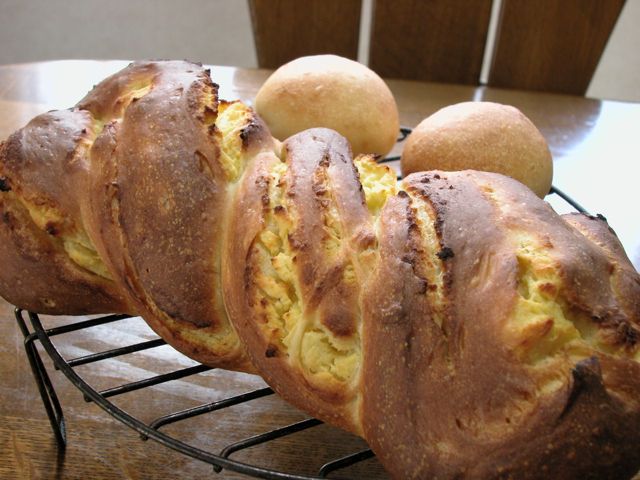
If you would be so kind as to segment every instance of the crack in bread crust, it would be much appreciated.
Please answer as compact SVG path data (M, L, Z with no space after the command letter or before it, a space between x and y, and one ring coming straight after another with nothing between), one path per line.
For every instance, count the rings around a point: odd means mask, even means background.
M279 346L270 355L284 354L295 369L300 369L308 382L320 390L329 384L329 391L352 388L359 354L359 342L354 316L341 314L322 314L323 300L333 290L349 295L356 281L354 268L347 252L347 242L343 242L344 234L328 174L329 160L326 156L315 166L309 185L302 185L296 177L299 166L290 164L286 157L283 162L275 163L264 182L268 185L266 196L263 200L264 228L255 239L249 258L256 288L253 303L264 318L263 332L272 347ZM308 194L312 196L306 206L312 205L315 211L312 216L298 204L297 197ZM317 255L322 256L326 268L314 265ZM312 246L309 240L317 235L318 247Z
M224 279L232 276L231 270L241 268L245 273L240 286L238 277L230 278L230 285L225 287L225 297L233 318L248 318L238 327L241 336L252 346L248 349L261 372L278 391L300 408L313 408L315 415L357 432L360 400L358 393L361 359L361 285L374 255L375 241L370 214L344 139L325 129L315 129L285 141L282 157L259 157L250 167L240 187L233 210L237 216L247 211L242 223L232 220L229 241L232 252Z
M147 93L137 99L134 95L126 106L120 100L123 79L112 83L108 80L79 104L104 117L116 111L122 118L111 124L103 139L91 150L94 167L92 208L98 215L89 215L92 230L100 241L99 250L113 271L117 282L128 291L132 302L153 328L177 349L206 364L252 371L241 343L227 317L221 287L221 244L228 216L225 206L234 195L236 181L247 161L260 151L273 150L274 145L267 130L250 108L240 102L218 102L216 86L202 67L178 62L168 62L161 65L135 64L129 72L129 81L138 85L143 78L151 82L152 88L135 90ZM105 187L112 192L108 200L104 195Z
M640 360L640 329L632 323L633 319L624 315L610 283L615 271L615 265L600 261L591 261L592 268L597 269L600 280L607 279L600 291L607 292L607 299L589 309L589 300L571 290L573 286L588 282L593 273L583 268L579 268L555 253L562 247L561 242L572 241L581 246L583 253L597 259L593 244L589 244L566 229L550 228L534 230L515 218L525 213L518 209L512 212L513 205L517 205L498 191L485 186L485 195L501 213L503 220L510 228L510 237L519 265L517 285L519 296L515 309L510 335L516 343L513 349L531 365L548 362L559 356L568 356L574 364L595 354L609 355ZM563 222L557 217L557 224L562 228ZM548 234L539 234L546 230Z
M447 306L444 300L448 297L447 286L450 281L447 264L440 253L445 248L442 244L439 226L440 222L435 209L425 194L408 184L406 190L411 199L411 214L409 235L415 245L413 252L416 258L409 259L417 276L424 280L424 292L431 308L431 318L446 335L446 325L444 325Z

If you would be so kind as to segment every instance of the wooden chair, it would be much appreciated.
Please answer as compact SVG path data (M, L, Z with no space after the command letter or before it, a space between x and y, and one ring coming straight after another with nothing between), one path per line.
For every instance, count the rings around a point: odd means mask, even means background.
M625 0L502 0L496 30L495 43L486 84L493 86L584 95ZM374 0L368 65L383 77L479 85L492 8L492 0ZM362 0L249 0L259 67L274 68L296 57L324 53L333 53L353 59L357 59Z

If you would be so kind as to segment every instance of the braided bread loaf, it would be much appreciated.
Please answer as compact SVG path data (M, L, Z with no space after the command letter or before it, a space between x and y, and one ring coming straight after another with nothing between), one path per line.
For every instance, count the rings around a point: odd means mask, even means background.
M258 117L241 102L221 102L206 69L184 62L137 63L101 83L73 109L40 115L0 146L0 263L0 294L16 305L45 313L127 312L142 315L156 331L179 350L208 365L259 372L286 400L320 418L364 437L394 478L628 478L640 469L640 278L603 220L579 215L560 217L523 185L501 175L469 171L417 173L398 183L393 172L364 155L353 161L348 143L332 130L316 129L301 132L278 145Z

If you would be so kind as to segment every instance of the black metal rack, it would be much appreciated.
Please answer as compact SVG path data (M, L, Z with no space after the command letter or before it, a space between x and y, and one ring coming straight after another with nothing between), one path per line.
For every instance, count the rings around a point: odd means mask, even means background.
M259 478L297 480L326 478L329 473L373 457L371 450L365 449L324 464L319 470L317 476L301 475L276 471L237 461L228 457L235 452L321 425L321 421L311 418L297 422L228 444L217 454L191 445L160 430L163 426L271 395L273 391L269 388L261 388L213 402L162 416L149 423L134 417L108 399L122 394L202 373L213 369L201 364L99 391L75 370L79 366L159 347L166 344L163 339L158 338L91 354L69 360L65 359L54 342L54 338L100 325L113 324L125 319L136 318L125 315L110 315L46 329L37 313L15 309L15 318L23 335L26 353L58 446L62 451L66 446L66 423L61 406L36 344L40 343L53 362L54 367L62 372L84 395L87 402L93 402L119 421L138 432L143 440L152 439L166 446L193 458L211 464L216 472L226 469Z
M202 365L196 365L102 390L97 389L82 375L77 371L77 367L167 345L160 337L66 360L53 340L68 334L101 325L114 324L125 319L136 318L125 315L111 315L93 318L47 329L38 314L15 309L15 318L24 337L24 344L27 356L59 449L64 451L66 444L66 429L65 420L61 406L37 346L39 342L53 362L54 368L61 371L83 394L86 401L95 403L116 419L138 432L143 440L152 439L167 447L193 458L211 464L216 473L226 469L259 478L285 480L322 479L331 473L374 457L370 449L362 449L328 462L321 466L316 476L288 473L235 460L230 457L233 453L320 426L322 422L312 417L230 443L216 453L195 446L162 431L162 427L198 416L256 400L274 394L270 388L260 388L202 405L174 412L147 423L133 416L109 399L119 395L140 390L167 382L205 373L212 368ZM586 213L584 209L567 195L553 186L550 193L558 195L578 211ZM398 141L403 141L412 130L402 127ZM389 157L383 161L395 161L400 157Z

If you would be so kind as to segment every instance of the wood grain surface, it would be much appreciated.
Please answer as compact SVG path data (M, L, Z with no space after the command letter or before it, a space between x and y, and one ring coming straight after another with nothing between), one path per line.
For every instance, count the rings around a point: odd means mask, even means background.
M68 449L60 456L25 356L22 336L13 318L12 307L0 299L0 479L74 479L247 478L239 474L225 470L217 477L209 465L175 452L153 441L142 442L136 432L120 423L93 404L84 401L81 393L44 357L67 420ZM465 100L489 100L516 105L543 131L554 157L554 183L594 213L603 213L617 232L637 269L640 265L640 227L636 207L640 202L638 153L640 149L640 104L587 100L581 97L432 83L393 80L388 82L397 100L403 125L412 126L441 107ZM62 61L0 67L0 138L4 138L39 112L71 106L105 76L125 66L125 62ZM213 452L219 452L226 444L307 417L273 395L225 411L212 413L165 428L168 433ZM117 405L146 422L166 413L188 408L265 385L255 376L215 370L114 398ZM325 425L236 454L232 458L284 471L314 475L324 462L366 447L360 439ZM192 365L192 361L165 346L77 369L98 388L106 388ZM140 319L61 336L56 343L66 359L155 337ZM239 98L250 102L270 71L212 67L212 76L221 87L220 98ZM337 475L342 478L387 478L375 460L370 460ZM63 317L44 317L46 327L56 326L76 320ZM547 199L560 211L569 209L562 201L552 196Z
M249 4L258 62L260 68L276 68L293 59L301 56L331 53L353 59L357 59L361 6L361 0L308 0L303 2L296 0L249 0Z
M478 85L491 9L491 0L400 0L376 0L375 4L370 47L370 66L383 77Z
M497 86L583 95L587 89L625 0L503 0L502 12L494 59L489 76L489 85Z

